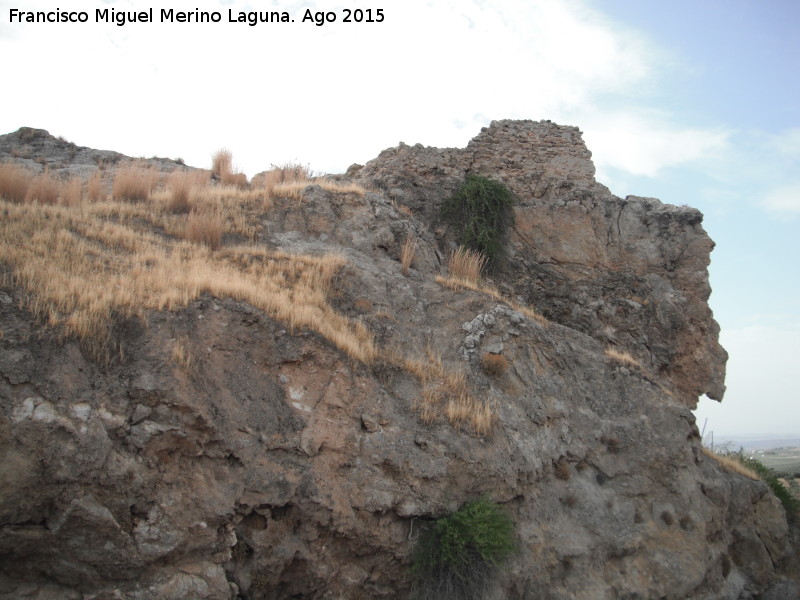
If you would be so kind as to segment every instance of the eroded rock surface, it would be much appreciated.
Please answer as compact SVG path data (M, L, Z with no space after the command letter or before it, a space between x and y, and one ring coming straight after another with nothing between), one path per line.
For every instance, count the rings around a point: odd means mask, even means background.
M723 399L726 354L718 342L719 329L706 302L710 294L707 269L713 244L702 228L702 214L694 208L665 205L655 199L634 197L618 198L595 181L591 157L576 127L563 127L549 122L497 121L480 133L465 149L442 149L403 145L383 152L358 172L358 178L425 216L429 222L437 222L440 203L453 192L468 172L504 181L516 195L515 221L506 269L497 277L510 294L519 296L553 320L587 334L604 343L623 348L673 383L682 400L693 407L701 394L719 400Z
M112 167L121 162L135 160L118 152L105 150L98 150L82 146L78 146L62 137L55 137L46 130L27 127L22 127L17 131L0 136L0 156L3 162L9 162L23 166L33 172L47 171L65 179L74 176L86 179L100 170ZM148 159L141 158L138 162L148 165L160 171L171 171L184 168L182 162L164 158L153 157Z
M496 580L492 599L726 598L791 597L798 585L780 574L794 557L784 510L764 484L727 471L704 453L690 408L701 393L722 397L725 358L709 308L706 266L712 246L694 209L665 206L652 199L616 198L593 180L593 166L577 130L548 123L498 122L461 150L400 146L353 172L374 190L363 197L308 187L301 202L280 199L265 217L259 241L270 248L298 252L338 252L348 258L330 298L339 311L363 320L384 350L419 360L435 352L452 371L464 370L474 393L493 402L498 417L491 435L480 437L445 420L423 424L413 406L423 391L417 378L390 361L358 365L316 333L292 329L244 303L205 295L184 309L117 325L125 357L106 368L86 358L76 341L60 342L20 307L22 291L7 286L0 302L0 598L139 599L407 598L410 584L409 559L420 528L484 493L502 504L516 522L520 552ZM435 281L450 242L438 223L438 205L468 171L505 180L518 197L509 261L496 277L504 292L540 309L552 322L543 323L484 293L450 290ZM421 240L409 278L400 274L399 247L410 234ZM503 354L509 369L490 376L479 365L485 353ZM631 351L640 366L622 364L606 356L609 346ZM172 352L177 339L185 340L191 361L175 362Z

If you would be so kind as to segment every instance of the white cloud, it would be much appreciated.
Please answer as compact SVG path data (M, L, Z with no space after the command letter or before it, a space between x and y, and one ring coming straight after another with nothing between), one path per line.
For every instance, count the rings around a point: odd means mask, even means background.
M795 215L800 214L800 181L774 188L765 194L762 204L768 211L783 215Z
M727 150L729 133L722 130L688 128L672 123L664 116L634 109L628 111L590 117L584 128L584 137L592 153L599 174L608 169L617 169L632 175L656 177L665 169L711 158Z
M773 143L775 148L778 153L790 159L800 159L800 128L790 128L775 136Z
M513 118L552 119L593 104L600 94L636 94L637 85L652 75L646 44L634 35L620 30L580 2L503 0L492 3L412 0L386 3L384 23L353 25L338 23L320 27L299 23L303 8L331 10L330 3L311 0L293 13L298 22L290 24L242 25L132 24L121 27L111 24L20 26L14 39L0 40L3 55L19 57L7 65L6 80L25 81L25 93L6 98L0 128L8 132L22 125L45 127L78 143L140 155L180 155L191 164L206 165L213 150L226 144L250 175L274 163L297 159L319 170L342 170L355 161L364 161L400 141L440 146L462 146L492 119ZM141 0L121 0L113 5L119 10L140 10L152 4ZM227 13L227 6L213 0L200 8ZM70 8L92 11L99 5L80 0ZM49 8L48 2L33 0L28 8ZM52 48L62 48L55 60Z

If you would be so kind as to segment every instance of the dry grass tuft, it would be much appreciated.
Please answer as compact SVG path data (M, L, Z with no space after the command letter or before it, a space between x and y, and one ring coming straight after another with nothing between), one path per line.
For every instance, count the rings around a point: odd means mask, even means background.
M190 372L194 362L194 359L190 349L188 337L186 336L182 336L175 339L172 350L171 357L174 362L187 373Z
M537 312L531 307L519 304L503 296L498 290L493 287L471 282L466 280L450 276L446 277L438 276L434 278L436 282L450 289L456 290L463 289L467 289L488 295L497 301L502 302L508 305L516 311L523 314L533 321L544 327L548 327L550 323L545 317Z
M86 197L89 202L99 202L106 199L106 191L100 171L96 171L87 181L86 186Z
M225 175L229 174L233 172L233 163L232 152L225 148L221 148L212 155L212 175L217 178L221 178Z
M227 185L234 186L238 188L243 189L247 188L248 184L247 176L244 173L234 172L223 174L220 178L220 180L223 185Z
M288 198L301 201L304 193L307 188L312 185L316 185L329 192L336 194L354 194L360 197L365 196L366 192L364 187L354 183L341 183L331 180L322 179L312 180L288 182L275 185L272 190L272 197Z
M487 262L487 258L479 252L460 246L450 255L448 262L448 271L451 278L475 284L479 282L481 273Z
M488 353L482 356L480 361L481 367L486 374L491 376L498 377L503 375L508 369L510 363L506 357L500 354Z
M193 211L189 214L185 229L185 238L190 241L200 244L204 244L212 250L217 250L221 247L224 230L224 215L218 210L207 210Z
M9 164L0 164L0 197L9 202L21 203L25 202L28 191L34 176L30 171L20 166Z
M361 185L354 183L341 183L336 181L325 179L315 181L315 183L327 191L338 194L353 194L363 198L366 194L366 189Z
M760 479L760 476L753 470L743 464L740 461L728 456L720 455L705 447L701 448L705 455L713 459L728 470L732 471L754 480Z
M642 364L627 351L621 351L614 348L608 348L604 351L606 356L613 361L626 366L637 368L641 368Z
M71 207L78 207L82 204L83 188L82 179L79 177L72 177L70 180L62 184L60 199L61 204Z
M274 166L269 170L264 173L261 185L264 189L268 197L272 197L275 187L284 184L302 182L308 182L311 178L311 172L309 167L297 164L288 163L282 166Z
M302 200L303 193L308 186L313 184L309 181L296 181L277 184L271 189L271 196L277 198L284 198L293 199L298 201Z
M120 166L116 169L112 187L112 199L116 201L141 202L148 199L158 179L158 174L152 169L134 163Z
M232 153L227 149L224 148L217 151L212 157L212 176L218 179L224 185L235 186L241 188L246 188L248 184L247 178L245 174L234 171Z
M167 206L168 211L174 214L185 214L190 212L192 208L190 198L194 181L194 177L186 172L176 171L170 175L168 186L170 194L169 200Z
M410 267L413 261L415 254L418 241L417 236L408 236L405 241L401 249L401 254L400 258L401 266L401 272L404 276L408 277L410 273Z
M422 386L422 394L415 402L414 407L423 422L432 423L444 415L453 426L468 425L476 434L484 436L491 434L496 418L494 407L487 403L479 401L470 393L465 373L461 372L453 372L444 367L441 357L428 347L425 357L420 359L395 359L396 364L419 379Z
M32 179L27 191L25 199L25 203L33 203L53 205L58 202L60 191L60 183L55 179L46 171L36 176Z

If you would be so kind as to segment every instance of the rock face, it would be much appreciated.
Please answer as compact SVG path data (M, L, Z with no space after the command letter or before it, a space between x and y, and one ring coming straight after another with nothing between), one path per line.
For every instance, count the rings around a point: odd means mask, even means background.
M707 269L713 244L701 226L702 214L694 208L665 205L654 199L633 197L619 199L594 180L594 165L577 128L559 126L549 122L499 121L484 129L465 149L441 149L402 145L385 151L357 174L362 181L386 190L389 196L423 214L428 221L435 223L440 202L453 192L468 172L504 181L516 195L517 203L509 264L499 278L509 292L522 297L550 319L591 336L603 343L624 348L670 382L685 403L693 407L701 394L719 400L723 399L726 354L718 342L719 329L706 303L710 294Z
M700 212L641 198L618 199L594 181L591 159L576 129L543 122L495 122L463 149L394 147L352 174L373 190L362 197L308 186L301 201L276 199L258 240L272 249L307 253L336 251L347 258L329 299L339 311L364 322L385 352L425 360L438 355L447 368L465 373L472 391L493 404L498 416L491 435L481 437L441 419L426 424L414 409L423 389L418 379L389 360L359 365L315 332L291 329L245 303L206 295L177 312L157 312L118 325L125 357L107 367L90 361L75 341L58 342L21 307L22 290L7 286L0 298L0 598L153 599L408 598L410 557L420 528L483 494L502 504L516 524L519 553L495 579L491 598L565 600L796 597L798 585L780 574L793 560L786 515L765 484L728 471L704 452L691 409L700 394L722 398L725 358L709 308L706 269L713 244L702 230ZM438 206L469 171L505 181L517 195L516 224L509 241L509 259L496 276L499 289L545 314L548 325L485 293L447 288L435 280L450 243L439 223ZM410 234L420 239L409 278L400 274L399 247ZM479 365L485 353L503 354L510 366L490 376ZM176 339L184 339L192 362L177 363L171 355ZM636 361L626 364L607 355L609 347L628 351Z
M132 159L118 152L92 149L74 144L61 137L55 137L45 130L28 127L23 127L16 131L0 136L0 156L3 160L19 164L37 173L45 169L66 178L72 176L87 178L100 169L110 167L122 161ZM167 171L175 170L181 163L168 159L154 157L144 161L158 170Z

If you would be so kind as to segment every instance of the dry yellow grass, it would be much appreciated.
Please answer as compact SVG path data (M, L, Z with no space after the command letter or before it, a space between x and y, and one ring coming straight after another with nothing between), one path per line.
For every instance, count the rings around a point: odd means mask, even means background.
M429 347L424 357L416 359L389 357L390 361L415 376L422 385L422 394L415 400L414 408L424 423L433 423L444 415L453 426L467 425L478 435L485 436L491 434L496 418L494 407L476 399L469 389L466 376L463 372L454 372L445 367L440 356Z
M211 185L207 170L186 173L192 184L189 200L192 209L201 213L218 213L223 220L222 227L224 232L238 233L252 240L261 226L259 216L271 206L271 202L265 200L263 190L245 190L233 186ZM108 202L97 203L92 210L95 215L108 219L112 219L138 231L143 231L154 228L161 229L169 235L186 239L187 214L175 213L172 204L173 196L169 185L163 189L157 190L151 193L147 202L138 203Z
M20 166L9 164L0 164L0 198L4 199L9 202L22 203L25 201L28 191L34 176L30 171Z
M482 356L480 361L481 367L487 375L498 377L504 374L507 370L509 366L509 362L507 358L500 354L487 353Z
M96 171L86 182L86 199L90 202L99 202L105 200L106 196L106 189L100 171Z
M268 197L272 197L275 187L286 183L307 182L311 179L311 170L306 166L296 164L288 163L282 166L274 166L263 174L260 187L264 189Z
M545 317L529 306L521 305L503 296L496 288L486 285L481 285L461 278L436 276L434 281L452 290L467 289L485 294L500 302L506 304L516 311L523 314L543 327L547 327L550 323Z
M630 367L641 368L642 364L627 351L623 351L612 348L607 348L604 353L607 357L613 361Z
M241 188L247 187L248 183L246 175L238 172L234 169L232 153L227 149L224 148L217 151L212 157L212 175L218 179L224 185L233 186Z
M480 280L481 273L487 262L487 258L479 252L460 246L450 255L448 262L448 271L450 278L457 280L462 280L468 283L477 284Z
M27 306L36 316L67 335L78 337L97 358L108 360L114 351L110 333L114 317L142 317L147 310L173 310L184 306L203 293L245 301L293 328L307 328L320 334L356 360L370 364L378 353L370 333L363 324L338 313L326 302L330 279L345 263L339 256L293 256L245 246L213 251L178 239L170 239L125 223L109 220L108 215L127 214L119 203L90 204L80 213L65 206L21 205L2 202L0 208L8 214L0 223L0 261L11 269L11 281L28 291Z
M78 207L81 205L83 197L83 188L82 179L79 177L72 177L71 179L63 183L61 187L60 200L61 204L72 207Z
M191 212L191 206L190 197L194 183L192 175L186 172L176 171L170 175L168 185L170 195L167 205L169 211L175 214L182 214Z
M401 273L407 277L410 272L410 267L413 261L415 255L418 239L414 236L409 235L406 239L401 249L401 254L400 258L401 266Z
M247 187L248 183L247 177L244 173L234 172L230 172L222 175L220 179L221 183L227 185L234 186L243 189Z
M756 472L744 465L739 461L734 458L717 454L711 450L703 446L702 450L705 455L713 459L727 469L734 472L754 480L760 479L759 475Z
M181 336L174 340L171 356L173 361L186 372L190 372L193 365L194 359L189 346L189 341L187 336Z
M117 201L140 202L147 200L158 180L158 174L153 169L134 163L129 163L118 167L115 173L112 188L112 198Z
M222 236L224 232L224 215L218 210L203 210L199 211L193 211L189 214L185 229L185 236L187 240L200 244L204 244L212 250L216 250L220 248L222 243Z
M327 191L339 194L353 194L363 198L366 193L366 189L359 184L353 183L342 183L325 179L315 181L315 183Z
M233 169L233 165L232 152L225 148L221 148L212 155L212 175L218 178L222 178L225 175L232 173Z
M0 262L10 270L6 283L17 284L27 292L26 308L65 336L75 336L97 359L108 361L118 352L112 334L116 319L143 318L149 310L179 310L203 293L245 301L294 329L306 329L319 333L354 360L368 364L381 357L418 377L423 390L414 406L425 423L445 418L456 427L465 426L479 435L489 435L496 419L495 406L474 398L464 373L445 368L440 357L429 350L422 359L397 358L376 346L371 333L362 322L336 312L328 302L332 278L346 264L342 256L307 256L279 253L248 245L225 247L220 244L223 231L234 232L253 240L272 202L265 188L243 189L233 185L211 184L207 170L181 175L185 180L175 185L177 175L159 186L159 174L130 163L117 170L112 197L107 199L101 172L88 181L83 199L73 181L70 193L62 184L60 205L24 204L0 201ZM194 364L187 339L178 338L170 351L177 366L189 370ZM333 193L365 194L364 188L322 179L314 183ZM181 185L192 209L188 215L175 210L176 186ZM413 260L413 240L408 240L407 265ZM310 182L293 183L300 196Z
M25 203L53 204L57 204L61 189L59 182L55 179L46 171L36 176L32 179L27 191L25 198Z
M367 193L363 186L353 183L340 183L335 181L323 179L318 179L311 181L296 181L283 183L275 185L272 190L272 196L276 197L293 199L298 201L302 200L303 194L307 187L311 185L317 185L329 192L339 194L353 194L362 197Z

